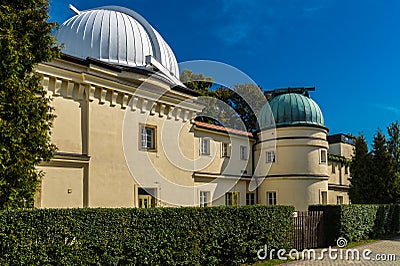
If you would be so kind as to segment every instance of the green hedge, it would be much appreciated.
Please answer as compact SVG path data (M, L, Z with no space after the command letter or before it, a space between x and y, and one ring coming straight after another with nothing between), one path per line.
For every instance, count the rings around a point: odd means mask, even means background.
M320 210L324 211L324 217L325 235L327 242L327 244L332 245L338 237L344 237L349 241L355 241L386 236L392 234L400 233L400 204L376 205L365 205L351 204L349 205L320 205L310 206L308 210Z
M257 250L268 244L268 248L281 248L290 249L292 245L293 219L293 207L285 206L249 206L245 207L176 208L134 209L50 209L0 212L0 265L41 265L45 264L58 265L235 265L257 261Z

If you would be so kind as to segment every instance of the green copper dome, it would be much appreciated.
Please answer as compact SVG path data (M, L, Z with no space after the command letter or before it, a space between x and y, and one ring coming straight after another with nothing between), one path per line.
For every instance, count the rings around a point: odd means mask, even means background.
M263 106L259 114L260 129L270 128L274 126L279 127L283 126L306 125L324 126L324 119L321 110L315 101L308 97L308 93L305 95L298 93L289 92L273 96L268 103Z

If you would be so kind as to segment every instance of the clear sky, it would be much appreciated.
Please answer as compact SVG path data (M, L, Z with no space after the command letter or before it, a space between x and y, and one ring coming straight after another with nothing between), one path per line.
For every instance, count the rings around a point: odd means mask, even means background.
M365 134L369 143L378 128L386 131L386 125L400 119L400 0L340 0L206 0L202 1L128 0L51 0L51 21L62 22L74 15L67 7L70 3L80 10L107 5L118 5L132 9L142 15L164 38L173 50L179 62L202 59L218 61L234 66L247 74L265 90L287 87L301 86L316 86L316 91L311 93L311 97L319 104L323 112L326 124L330 130L330 134L340 133Z

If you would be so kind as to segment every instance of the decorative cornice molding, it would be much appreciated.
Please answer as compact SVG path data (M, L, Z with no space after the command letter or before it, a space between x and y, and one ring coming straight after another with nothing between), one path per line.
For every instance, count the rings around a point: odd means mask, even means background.
M66 78L62 78L55 75L41 73L42 77L42 86L47 92L47 97L60 97L76 101L86 100L90 102L98 100L98 104L104 105L104 104L108 103L110 107L114 107L118 106L122 109L126 109L129 104L132 112L138 110L142 113L149 113L150 115L154 115L158 114L159 117L167 116L169 119L173 117L176 120L181 120L185 122L194 118L197 112L201 111L201 107L195 104L186 101L176 105L173 103L168 103L167 99L163 99L163 97L158 97L161 99L156 99L151 92L143 91L138 92L135 88L131 88L131 92L112 87L105 87L90 83L85 80L81 82Z

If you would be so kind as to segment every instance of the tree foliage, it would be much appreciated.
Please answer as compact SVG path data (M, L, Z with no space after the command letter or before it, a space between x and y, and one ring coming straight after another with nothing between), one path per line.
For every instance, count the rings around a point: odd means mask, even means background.
M237 84L230 88L221 86L213 90L211 88L213 85L213 79L210 77L206 77L202 74L196 74L189 70L183 70L181 76L181 80L185 85L201 94L200 100L206 106L201 116L196 119L198 120L214 124L250 131L254 131L258 129L257 119L257 115L263 106L267 101L261 89L258 85L249 83L245 84Z
M349 191L349 195L352 203L369 203L372 198L372 182L370 179L369 171L370 165L372 160L371 155L368 151L368 145L364 136L360 135L355 138L355 151L351 161L350 167L351 177L351 183Z
M400 200L400 174L398 164L398 159L400 143L398 122L391 124L388 128L388 141L382 131L378 130L373 140L372 150L368 152L368 145L363 135L359 135L356 139L355 146L355 152L351 164L350 170L352 175L349 195L352 203L359 203L363 204L368 203L376 204L395 203Z
M59 55L59 49L55 44L55 40L51 33L56 24L48 22L48 0L27 0L21 1L11 0L1 2L0 9L0 55L1 59L0 70L0 199L0 208L21 208L33 205L34 195L37 189L40 178L42 174L34 167L44 160L50 160L55 150L55 146L50 143L50 129L52 125L53 117L49 103L49 99L45 98L45 92L40 83L41 79L34 70L38 63L50 60Z

